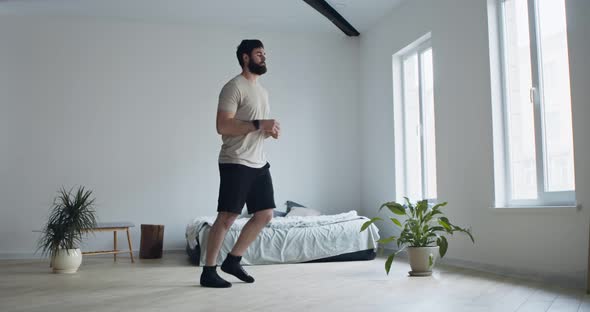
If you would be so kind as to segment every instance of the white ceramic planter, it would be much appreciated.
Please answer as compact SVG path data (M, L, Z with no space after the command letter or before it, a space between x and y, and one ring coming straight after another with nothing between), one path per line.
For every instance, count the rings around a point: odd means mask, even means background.
M82 253L80 249L61 249L53 256L51 263L54 273L68 273L66 274L76 273L82 261Z
M407 248L411 270L410 275L423 276L428 276L432 274L432 269L439 255L439 249L438 245L433 247L409 247Z

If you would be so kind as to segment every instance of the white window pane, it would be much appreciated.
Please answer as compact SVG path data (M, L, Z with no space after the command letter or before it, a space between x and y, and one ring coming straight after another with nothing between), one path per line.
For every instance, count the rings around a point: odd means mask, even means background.
M436 157L435 134L434 111L433 69L432 56L432 49L428 49L422 53L422 66L423 92L423 107L424 115L423 119L424 135L424 153L426 173L425 177L426 181L426 198L431 199L437 199L436 178Z
M507 113L509 162L512 199L535 199L537 195L537 183L535 149L534 118L533 104L530 99L530 90L532 86L528 6L526 0L508 0L503 2L504 18L504 46Z
M407 196L413 199L422 198L422 180L420 138L419 132L420 128L419 86L418 57L416 53L403 60L404 104L404 129L405 151L406 168L405 169L407 188Z
M545 180L546 191L569 191L574 190L574 169L570 87L565 8L564 0L538 0L539 17L540 61L542 69L544 130L546 181Z

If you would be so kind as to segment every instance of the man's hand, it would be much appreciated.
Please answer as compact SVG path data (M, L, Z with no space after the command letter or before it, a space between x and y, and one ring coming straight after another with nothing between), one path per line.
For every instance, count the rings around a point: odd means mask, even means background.
M278 138L280 134L280 129L279 131L268 133L269 135L275 139L279 139Z
M280 134L280 126L279 122L273 119L268 119L266 120L260 120L260 130L271 136L275 139L279 139L278 138Z

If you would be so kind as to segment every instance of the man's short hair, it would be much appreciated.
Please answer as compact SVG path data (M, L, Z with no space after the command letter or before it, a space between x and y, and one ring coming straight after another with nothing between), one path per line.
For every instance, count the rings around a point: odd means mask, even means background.
M250 56L252 51L257 48L264 48L263 44L260 40L254 39L245 39L247 40L243 40L237 48L236 56L237 56L240 66L242 67L244 66L244 62L242 56L244 54L246 54Z

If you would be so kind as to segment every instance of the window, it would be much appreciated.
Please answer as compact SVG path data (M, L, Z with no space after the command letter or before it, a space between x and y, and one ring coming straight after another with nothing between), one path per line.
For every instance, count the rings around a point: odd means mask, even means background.
M423 39L393 56L394 90L400 90L394 93L394 103L396 131L396 180L398 199L405 196L412 200L425 199L433 200L437 198L434 111L433 80L433 60L430 40Z
M499 179L505 183L496 184L497 192L504 195L496 200L510 206L547 206L570 205L575 204L575 196L572 123L565 5L564 0L496 0L498 5L498 24L501 91L501 130L493 133L503 135L502 161L496 161L496 165L503 164L503 170L496 171L496 175L503 174Z

